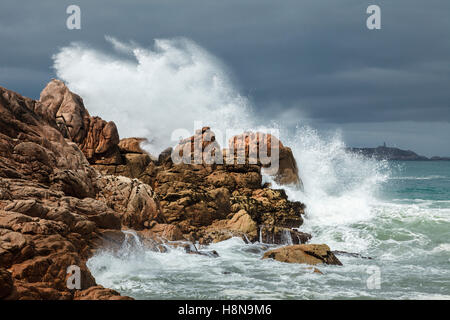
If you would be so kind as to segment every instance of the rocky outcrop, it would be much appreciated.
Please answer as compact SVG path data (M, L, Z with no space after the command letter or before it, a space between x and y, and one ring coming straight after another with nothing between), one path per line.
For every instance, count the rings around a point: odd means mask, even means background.
M216 242L235 236L241 236L249 241L258 241L261 236L269 243L304 243L309 239L309 235L292 230L301 226L303 221L304 205L298 202L289 201L284 190L274 190L262 185L262 164L239 163L236 158L229 165L226 158L228 150L222 150L209 127L204 127L193 136L181 141L175 148L166 150L155 160L148 158L149 163L141 174L126 174L127 170L117 166L113 169L109 166L95 166L105 174L121 174L137 178L152 187L158 196L162 215L167 219L164 223L177 226L186 239L203 243ZM137 154L138 149L123 146L123 150L128 152L132 150ZM128 141L121 144L125 146L129 145Z
M0 294L2 299L72 299L83 296L93 297L93 292L97 292L95 297L105 299L122 299L118 293L98 287L86 265L86 261L92 254L102 229L120 230L126 211L111 207L104 201L99 200L104 194L113 192L112 188L106 191L103 185L99 185L99 173L91 167L76 142L89 132L82 119L88 119L80 114L80 118L68 118L72 127L67 127L68 133L75 140L65 139L56 120L56 114L68 114L80 106L80 101L77 97L66 92L59 97L66 109L57 104L46 106L40 102L25 98L13 92L0 87L0 274L1 290ZM80 266L81 273L81 290L76 292L66 287L67 268L72 265ZM136 191L137 203L140 195Z
M251 159L253 145L245 138L242 143L235 137L236 149L221 149L212 131L207 127L197 131L195 135L162 152L156 160L140 147L145 141L139 138L120 139L114 123L90 116L79 96L71 92L61 81L52 80L43 91L38 102L0 87L0 299L126 299L113 290L98 286L86 265L86 261L100 248L118 249L132 237L137 237L143 246L164 252L168 245L185 247L187 253L217 257L219 253L199 251L193 243L207 244L238 236L249 242L257 241L274 244L298 244L308 242L311 236L296 230L302 225L305 206L301 202L290 201L283 189L271 189L269 184L262 184L262 172L271 166L257 158L255 164ZM271 173L278 184L301 184L292 151L271 135L255 135L257 144L266 143L276 146L280 161L278 169ZM67 289L67 268L72 265L80 266L83 287L79 290ZM302 251L310 260L314 258L325 262L333 260L330 255L318 250ZM238 155L243 150L245 155L244 163L239 162ZM174 156L189 161L176 162ZM227 156L232 155L233 161L228 162Z
M328 246L324 244L302 244L296 245L288 246L268 251L264 253L263 259L274 259L281 262L292 263L301 263L313 265L319 264L342 265L342 264L332 252Z
M178 226L188 239L195 240L205 243L225 238L224 233L229 237L240 232L245 234L250 241L258 241L258 235L254 227L261 225L296 228L303 223L304 205L298 202L289 201L283 190L273 190L262 185L261 167L255 165L212 165L174 164L169 157L164 163L152 163L140 177L142 181L152 186L160 199L161 209L168 223ZM244 232L243 222L248 225L248 229ZM246 215L242 216L242 210L246 211Z

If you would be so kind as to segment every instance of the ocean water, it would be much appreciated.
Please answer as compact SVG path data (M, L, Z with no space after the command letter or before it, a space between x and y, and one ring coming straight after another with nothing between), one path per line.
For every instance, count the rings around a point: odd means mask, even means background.
M268 121L236 87L225 64L189 39L158 39L150 49L132 42L126 43L107 36L114 49L110 52L99 51L81 43L74 43L60 49L54 56L54 68L58 77L66 82L71 90L81 95L90 113L115 122L122 137L140 136L149 138L143 148L155 155L178 140L180 136L191 136L194 130L209 125L222 146L226 145L223 133L229 128L239 133L249 129L263 131L267 128L279 128L279 139L293 150L305 188L303 192L285 187L290 199L304 202L307 206L304 225L299 229L313 234L312 243L327 243L332 249L354 253L373 259L340 255L343 266L318 266L323 274L314 273L308 266L261 259L265 248L260 244L246 244L240 239L234 238L202 249L218 251L220 258L186 254L173 248L167 254L148 251L129 233L130 239L116 255L104 249L87 262L98 283L138 299L450 299L450 162L386 162L367 159L346 152L346 147L339 135L323 136L298 120L299 125L295 132L287 131L282 117Z

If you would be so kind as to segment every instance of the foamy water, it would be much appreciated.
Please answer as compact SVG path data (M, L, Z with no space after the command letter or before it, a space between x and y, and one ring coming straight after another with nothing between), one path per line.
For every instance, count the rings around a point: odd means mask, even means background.
M339 255L344 266L319 266L324 275L313 273L307 266L285 264L269 260L261 260L263 249L260 244L246 244L240 239L235 238L203 248L219 252L219 258L187 254L177 249L170 249L168 253L151 252L136 242L127 242L118 254L105 250L90 259L88 265L98 283L139 299L210 299L214 298L247 299L393 298L398 299L450 298L449 270L450 208L450 167L444 162L435 165L390 163L364 159L345 151L345 145L339 135L324 137L310 127L299 126L294 134L288 135L281 130L280 137L284 144L291 147L297 160L304 185L304 192L286 187L289 198L307 204L305 224L299 229L313 234L312 243L326 243L334 250L342 250L372 257L371 260ZM108 37L114 49L108 53L96 51L82 44L73 44L60 50L54 57L57 76L67 82L70 89L82 96L89 111L106 119L115 121L122 136L146 136L150 142L145 148L154 154L175 143L172 133L181 127L193 131L195 126L209 125L215 130L224 132L226 128L259 129L272 123L254 123L262 116L254 114L248 100L235 88L224 65L204 49L187 39L157 40L152 48L144 48L134 43L123 43ZM375 267L380 271L381 289L372 289L367 282Z

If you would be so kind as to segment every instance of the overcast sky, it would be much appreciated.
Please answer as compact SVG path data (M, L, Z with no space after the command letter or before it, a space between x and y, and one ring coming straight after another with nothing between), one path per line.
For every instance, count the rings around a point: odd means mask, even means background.
M340 129L348 146L376 146L383 143L413 150L425 155L450 155L450 2L441 0L398 0L394 1L334 0L233 0L221 1L217 0L83 1L32 1L2 0L0 4L0 85L37 99L43 87L54 75L51 56L72 41L81 41L100 49L109 45L103 40L106 34L124 41L134 40L144 46L151 46L154 38L168 38L182 36L191 39L219 58L231 71L241 93L252 101L259 114L268 119L278 119L287 126L293 126L300 118L324 132ZM378 4L382 11L382 30L367 30L366 25L366 8L372 4ZM66 9L69 4L80 5L82 13L82 30L66 29Z

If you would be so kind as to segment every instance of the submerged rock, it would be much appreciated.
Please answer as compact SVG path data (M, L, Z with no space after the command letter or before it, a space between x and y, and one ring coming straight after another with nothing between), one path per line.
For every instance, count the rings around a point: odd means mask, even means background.
M327 245L323 244L302 244L296 245L288 246L268 251L264 254L263 259L274 259L281 262L294 263L302 263L314 265L319 264L342 265L342 264L333 253Z

